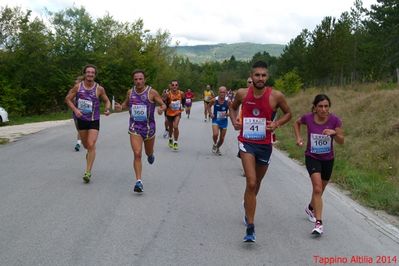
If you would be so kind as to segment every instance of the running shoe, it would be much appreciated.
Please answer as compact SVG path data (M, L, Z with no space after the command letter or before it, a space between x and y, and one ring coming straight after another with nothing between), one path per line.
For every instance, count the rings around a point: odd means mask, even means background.
M80 144L77 143L75 146L75 148L74 148L77 153L80 149Z
M163 134L163 138L167 138L169 133L166 129L165 132Z
M217 154L215 155L221 156L222 154L220 150L219 149L218 147L215 153Z
M173 139L169 139L169 143L168 141L169 148L173 148Z
M155 157L152 153L151 155L147 157L147 160L149 164L153 164L155 159Z
M253 224L249 225L248 225L246 229L246 234L243 239L244 242L255 242L256 240L255 229L253 228L255 228Z
M215 153L216 153L217 149L217 145L213 144L212 148L212 152Z
M313 227L312 233L313 235L317 235L319 236L323 234L323 226L318 220L315 224L314 229Z
M83 178L83 179L85 183L89 183L90 182L91 174L90 172L85 172Z
M135 192L143 192L143 185L141 181L137 181L135 184L134 189Z
M310 210L308 206L306 206L305 211L307 215L308 220L313 223L317 222L316 221L316 217L314 216L314 212Z
M173 145L173 150L176 151L180 148L178 148L178 144L176 141Z

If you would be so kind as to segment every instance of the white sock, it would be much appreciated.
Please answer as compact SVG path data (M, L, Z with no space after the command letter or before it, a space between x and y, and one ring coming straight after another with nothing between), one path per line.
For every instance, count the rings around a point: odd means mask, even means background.
M81 145L81 140L77 140L77 144Z

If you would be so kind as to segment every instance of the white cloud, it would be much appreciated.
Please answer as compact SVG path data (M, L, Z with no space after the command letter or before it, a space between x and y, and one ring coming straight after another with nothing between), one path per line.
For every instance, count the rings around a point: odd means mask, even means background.
M246 42L287 44L291 39L296 37L305 28L312 30L327 16L339 17L342 12L350 10L354 2L349 0L307 0L303 1L285 0L270 1L264 0L241 1L221 0L204 0L200 1L178 0L161 1L115 0L110 1L106 0L2 0L1 6L20 6L24 9L32 9L36 15L42 14L45 8L51 11L58 11L73 6L78 7L83 6L89 14L95 18L104 16L107 12L117 20L123 22L133 22L140 18L143 19L145 28L155 32L159 29L168 31L171 35L173 42L178 41L183 45L226 43ZM376 4L376 0L363 0L364 7L369 8L371 4Z

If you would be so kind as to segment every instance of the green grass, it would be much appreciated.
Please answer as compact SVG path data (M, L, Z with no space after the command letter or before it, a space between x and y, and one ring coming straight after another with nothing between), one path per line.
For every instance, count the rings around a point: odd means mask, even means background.
M10 141L6 138L0 138L0 145L5 144L6 144Z

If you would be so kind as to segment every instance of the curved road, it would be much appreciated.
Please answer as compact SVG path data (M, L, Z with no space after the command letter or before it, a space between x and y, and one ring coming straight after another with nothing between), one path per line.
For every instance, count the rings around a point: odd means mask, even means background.
M229 126L226 142L222 148L223 157L211 154L211 124L203 122L202 103L194 103L192 118L182 117L181 124L180 151L174 152L167 147L167 141L161 137L163 129L163 116L157 116L156 159L154 165L149 166L144 157L143 172L144 193L138 194L132 192L133 183L132 154L127 133L128 113L121 113L102 118L92 181L89 185L83 183L81 178L84 168L84 152L73 152L75 131L72 123L45 130L0 147L0 265L320 265L341 262L351 265L377 264L384 261L388 265L399 265L399 234L397 228L390 226L330 186L325 193L325 234L320 238L313 238L310 233L313 225L306 220L304 209L310 196L311 186L305 169L277 150L273 152L272 162L259 195L256 217L257 243L251 244L241 242L245 228L242 224L241 202L245 183L237 153L236 132Z

